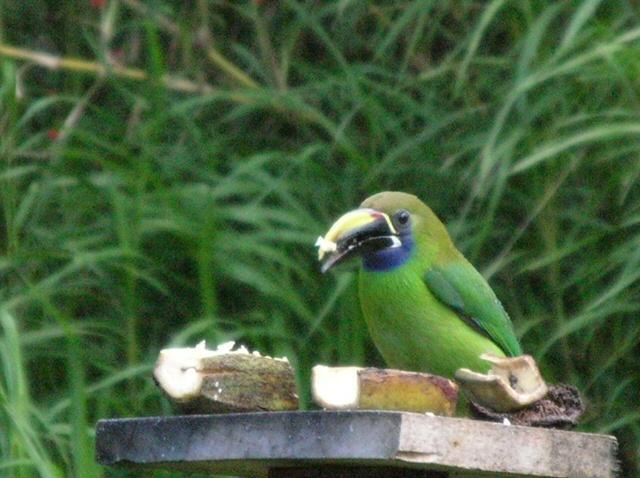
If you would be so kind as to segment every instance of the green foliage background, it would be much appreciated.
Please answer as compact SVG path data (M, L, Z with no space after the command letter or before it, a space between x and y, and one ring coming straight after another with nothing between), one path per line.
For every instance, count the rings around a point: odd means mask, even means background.
M525 349L539 360L549 381L577 384L589 403L582 430L616 434L625 475L637 474L640 439L640 320L640 7L633 1L327 1L83 1L3 0L0 6L0 195L2 218L0 233L0 473L6 476L99 476L105 472L93 460L93 425L98 418L168 413L168 408L149 376L159 348L205 340L212 344L233 339L270 354L287 355L296 365L305 401L308 370L314 363L381 364L360 318L352 273L320 276L312 242L336 217L379 189L411 191L425 200L447 223L461 249L489 279L512 317ZM35 52L140 69L146 78L127 78L121 70L103 76L70 61L45 70L6 47Z

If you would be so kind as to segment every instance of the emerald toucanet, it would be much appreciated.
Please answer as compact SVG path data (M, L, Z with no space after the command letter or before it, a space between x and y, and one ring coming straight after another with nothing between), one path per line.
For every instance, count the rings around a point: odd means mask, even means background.
M483 352L501 356L517 356L522 352L508 315L484 278L455 247L445 227L428 206L413 195L399 192L382 192L366 199L359 209L346 213L334 223L324 238L320 237L317 244L323 272L353 257L360 257L359 293L362 310L373 340L388 365L399 369L428 372L452 378L457 369L465 367L479 372L486 372L491 366L479 357Z

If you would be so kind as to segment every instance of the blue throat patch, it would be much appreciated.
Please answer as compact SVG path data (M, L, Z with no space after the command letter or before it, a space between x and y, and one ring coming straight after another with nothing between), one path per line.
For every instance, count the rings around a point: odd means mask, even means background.
M364 269L368 271L383 272L392 270L397 268L404 264L409 259L414 248L414 241L411 232L407 231L399 236L402 245L400 247L388 248L362 255Z

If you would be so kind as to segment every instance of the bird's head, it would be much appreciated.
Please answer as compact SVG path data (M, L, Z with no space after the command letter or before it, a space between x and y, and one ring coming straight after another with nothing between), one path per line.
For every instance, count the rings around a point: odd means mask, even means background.
M376 271L392 270L402 265L411 258L417 242L451 242L443 225L427 205L415 196L400 192L381 192L366 199L359 208L346 213L334 223L324 237L320 237L316 244L319 248L319 259L322 263L322 271L326 272L331 268L352 258L361 257L365 269Z

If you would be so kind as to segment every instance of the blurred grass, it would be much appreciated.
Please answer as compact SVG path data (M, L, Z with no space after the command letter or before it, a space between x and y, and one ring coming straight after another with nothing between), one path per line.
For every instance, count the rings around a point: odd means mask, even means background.
M640 263L640 9L630 1L361 2L357 1L169 2L113 1L59 2L7 0L0 7L0 43L20 49L110 66L114 74L100 75L65 64L49 69L5 56L1 59L0 106L1 284L0 473L7 476L99 476L104 472L93 463L93 424L97 418L165 413L168 409L150 379L150 368L160 347L235 339L269 354L290 356L303 386L313 363L382 363L370 344L359 311L352 274L324 278L317 271L312 244L332 220L373 192L386 189L411 191L426 200L446 221L462 250L483 270L512 315L525 349L540 361L549 380L577 384L590 404L582 429L617 435L624 474L632 477L640 471L639 353ZM144 77L122 77L117 67L138 68Z

